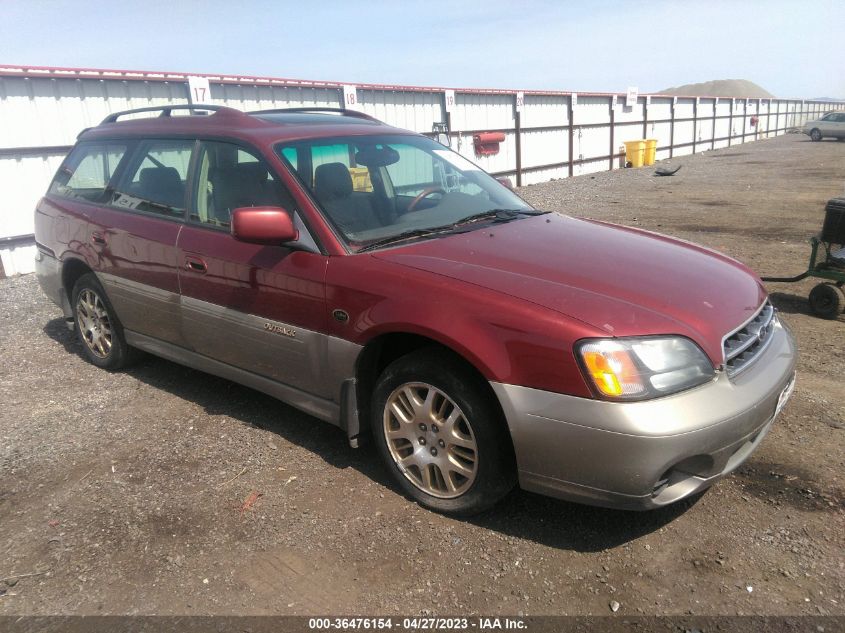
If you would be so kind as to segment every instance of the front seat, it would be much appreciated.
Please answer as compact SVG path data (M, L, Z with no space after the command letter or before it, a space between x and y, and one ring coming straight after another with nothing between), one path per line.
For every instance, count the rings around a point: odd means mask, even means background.
M340 162L319 165L315 171L314 193L321 205L329 216L344 232L354 233L378 227L382 224L372 207L368 195L354 196L352 178L348 168Z

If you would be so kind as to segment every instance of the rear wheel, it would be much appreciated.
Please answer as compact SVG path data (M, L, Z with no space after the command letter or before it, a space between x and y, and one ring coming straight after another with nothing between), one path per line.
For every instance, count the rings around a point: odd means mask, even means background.
M809 297L809 302L812 312L821 318L830 319L835 319L841 311L842 307L842 297L840 291L835 285L827 283L822 283L815 286L811 291Z
M126 343L121 325L110 303L102 286L93 273L87 273L79 278L74 286L72 297L76 333L87 359L98 367L111 370L119 369L135 358L136 351Z
M810 137L812 140L817 142L822 140L822 136L820 130L816 128L813 128L810 133Z
M439 512L455 515L471 515L491 507L514 487L516 480L512 447L502 415L482 379L449 354L433 349L415 352L399 359L387 367L378 381L374 393L371 424L378 449L390 473L406 494L424 506Z

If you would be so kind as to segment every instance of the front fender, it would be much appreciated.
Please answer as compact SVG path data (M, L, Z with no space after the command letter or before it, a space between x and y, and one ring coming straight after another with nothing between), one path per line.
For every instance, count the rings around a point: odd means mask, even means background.
M363 346L384 334L401 333L426 337L452 350L476 368L487 380L588 397L591 393L583 378L573 355L573 343L580 338L601 335L593 327L532 303L482 287L363 255L332 258L327 271L327 306L330 312L341 310L350 315L345 322L332 321L330 333Z

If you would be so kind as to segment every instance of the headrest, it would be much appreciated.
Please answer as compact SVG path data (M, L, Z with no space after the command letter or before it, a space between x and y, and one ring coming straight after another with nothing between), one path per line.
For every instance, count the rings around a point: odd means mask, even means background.
M140 177L139 181L146 191L156 189L165 190L169 188L177 187L181 186L182 182L177 170L173 167L152 167L148 168L143 168L140 172Z
M236 166L235 171L244 179L252 183L262 184L267 181L268 173L267 169L262 163L256 162L250 162L246 163L241 163Z
M343 198L347 197L353 192L353 184L351 175L347 167L336 161L335 163L329 163L318 166L315 171L315 192L318 197Z

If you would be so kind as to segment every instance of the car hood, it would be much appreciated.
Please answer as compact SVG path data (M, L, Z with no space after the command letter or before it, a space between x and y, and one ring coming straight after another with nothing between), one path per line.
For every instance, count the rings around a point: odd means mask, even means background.
M377 258L481 286L548 308L597 328L597 334L620 336L663 334L680 334L696 340L716 365L722 364L722 338L750 318L767 296L757 276L741 263L709 249L657 234L600 222L552 214L489 225L466 233L455 234L372 253Z

